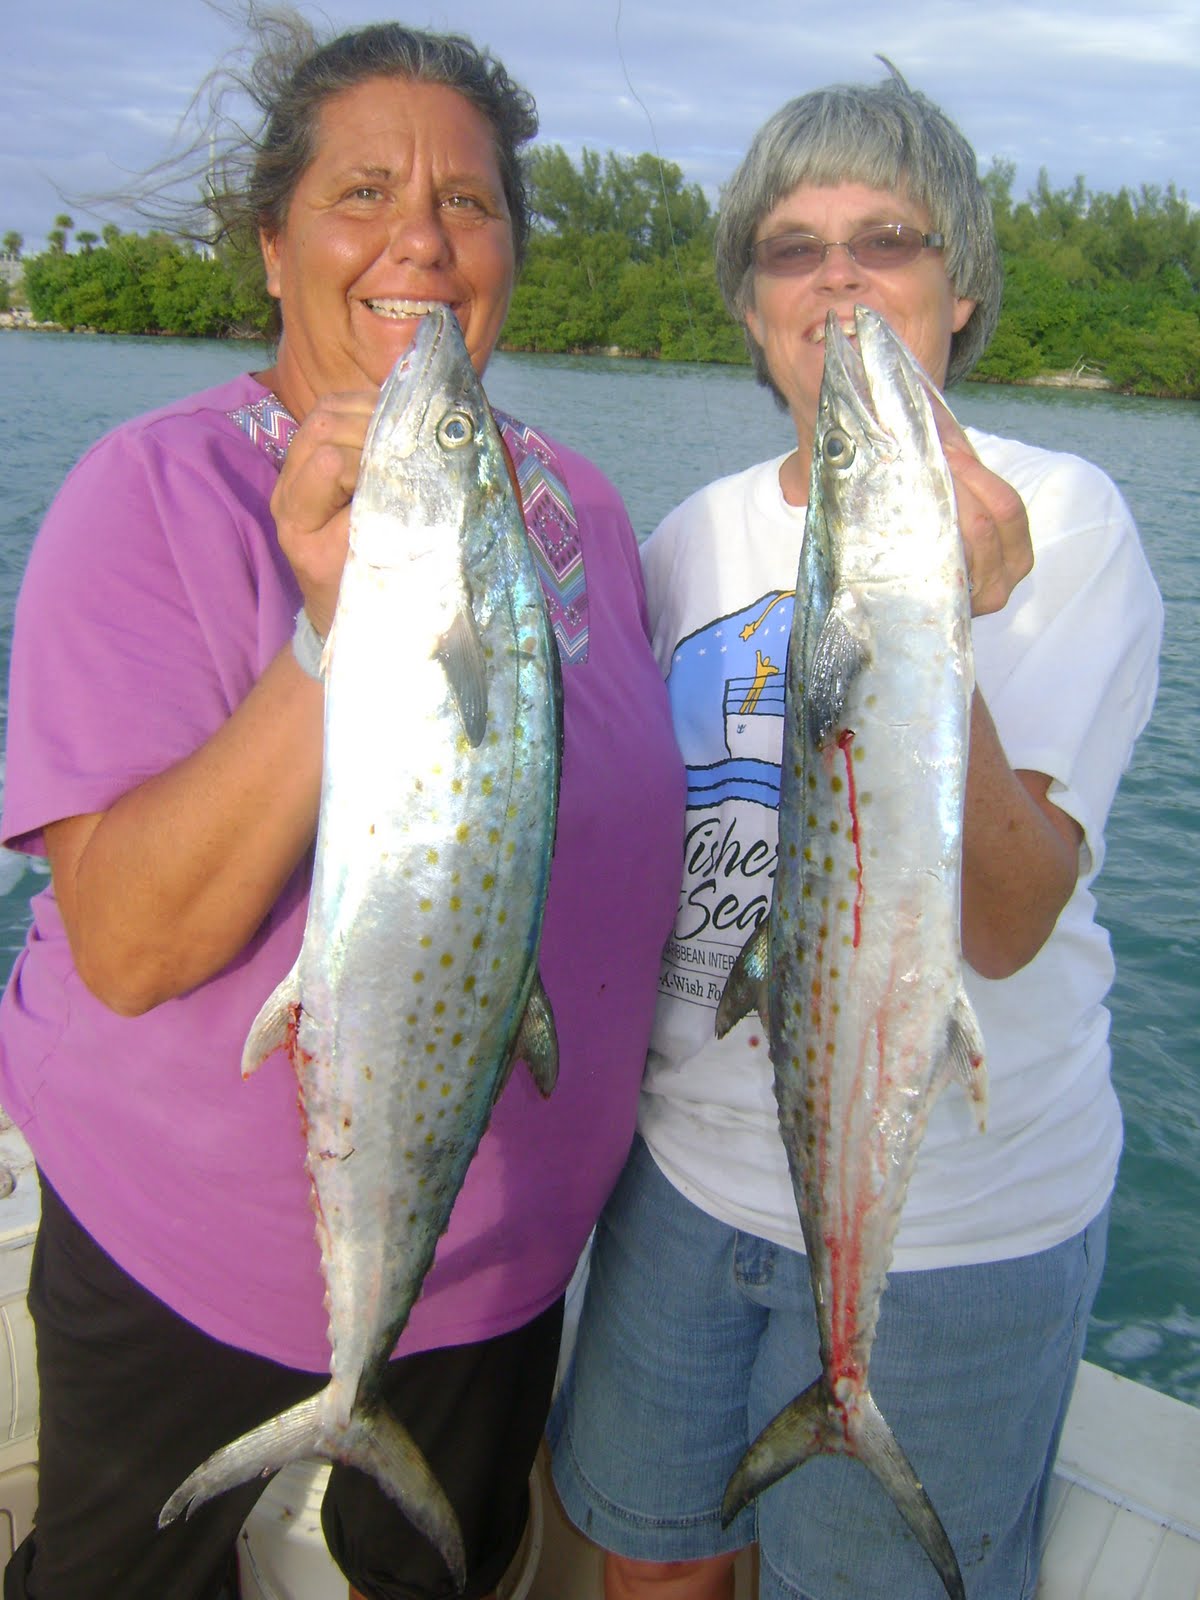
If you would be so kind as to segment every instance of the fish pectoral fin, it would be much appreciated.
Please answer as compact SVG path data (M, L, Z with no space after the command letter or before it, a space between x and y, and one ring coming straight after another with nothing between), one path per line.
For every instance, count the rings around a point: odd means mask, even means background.
M289 1030L298 1019L300 1008L300 993L298 971L295 965L267 999L253 1022L244 1046L241 1062L242 1077L247 1079L268 1056L287 1045Z
M723 1038L738 1021L757 1012L764 1028L769 1032L767 981L769 966L769 919L764 919L749 937L728 975L716 1013L715 1030L717 1038Z
M465 606L459 610L450 626L439 640L435 653L443 668L468 741L476 747L482 742L486 729L488 701L486 662L475 619L469 608Z
M810 738L815 748L824 748L841 722L851 684L870 658L864 642L852 631L841 611L831 609L822 627L813 652L804 689Z
M211 1455L184 1481L163 1506L158 1519L159 1528L165 1527L184 1513L188 1518L201 1506L226 1490L274 1472L290 1462L314 1454L317 1449L321 1428L323 1391L262 1424Z
M557 1034L551 1005L538 974L534 981L512 1051L512 1061L524 1059L536 1087L544 1098L549 1097L557 1082L559 1059Z
M981 1133L985 1131L988 1099L988 1090L983 1036L971 1003L965 992L960 990L952 1009L948 1033L947 1048L953 1078L962 1085L970 1101L978 1129Z

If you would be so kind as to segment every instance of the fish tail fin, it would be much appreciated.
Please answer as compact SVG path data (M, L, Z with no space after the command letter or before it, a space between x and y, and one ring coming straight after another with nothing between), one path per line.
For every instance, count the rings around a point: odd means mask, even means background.
M874 1400L868 1392L861 1399L853 1447L848 1451L865 1464L887 1492L935 1568L951 1600L965 1600L965 1588L956 1557L945 1530L926 1492Z
M794 1399L764 1428L746 1452L729 1480L722 1505L722 1523L727 1527L741 1510L767 1488L793 1469L818 1454L838 1452L838 1431L833 1421L833 1406L823 1379L819 1379Z
M867 1467L887 1492L936 1569L950 1600L965 1600L965 1589L955 1554L943 1526L924 1489L869 1392L859 1397L847 1434L843 1413L822 1377L791 1402L765 1427L746 1453L729 1481L722 1508L723 1524L728 1525L743 1507L792 1469L819 1454L851 1454Z
M331 1423L327 1414L327 1389L271 1419L214 1453L184 1481L163 1506L158 1521L163 1528L181 1515L191 1516L198 1508L221 1493L260 1476L269 1476L291 1462L314 1457L349 1465L369 1474L443 1557L460 1590L465 1586L466 1569L463 1539L456 1515L421 1451L401 1424L380 1407L362 1411L357 1406L343 1424Z
M190 1516L201 1506L223 1492L260 1476L268 1476L290 1462L317 1453L321 1430L322 1395L317 1395L298 1404L243 1435L207 1458L173 1493L160 1511L158 1525L163 1528L182 1515Z
M460 1526L456 1515L427 1461L405 1428L386 1411L379 1409L369 1413L354 1413L336 1453L338 1460L371 1475L411 1522L441 1554L460 1592L466 1585L466 1557Z
M983 1036L977 1017L965 991L960 990L952 1008L949 1028L948 1049L953 1077L961 1084L969 1098L979 1132L985 1131L988 1100L988 1089Z
M737 1022L754 1013L758 1014L765 1029L769 1029L767 1009L767 978L769 967L769 921L765 918L749 937L730 971L717 1010L715 1026L717 1038L723 1038Z

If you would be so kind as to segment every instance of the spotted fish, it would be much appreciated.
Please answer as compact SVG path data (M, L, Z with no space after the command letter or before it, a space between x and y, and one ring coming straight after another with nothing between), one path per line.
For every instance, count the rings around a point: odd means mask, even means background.
M727 1520L765 1488L816 1453L856 1456L876 1475L928 1554L953 1600L965 1595L958 1562L938 1515L870 1393L869 1364L895 1233L932 1102L951 1078L965 1085L982 1126L984 1088L982 1036L963 987L960 935L961 839L973 673L967 579L952 487L922 373L880 316L860 306L851 338L831 313L815 434L811 485L787 670L777 869L771 911L737 959L718 1010L718 1033L757 1010L768 1033L779 1119L809 1261L820 1336L821 1375L763 1430L731 1477L723 1507Z
M465 1578L463 1543L455 1514L420 1451L379 1398L380 1379L419 1292L475 1151L515 1060L524 1059L544 1095L557 1078L557 1048L552 1015L536 969L554 837L561 744L559 661L503 447L453 315L440 308L429 314L385 385L368 432L351 510L349 553L323 664L326 688L323 781L308 918L296 966L262 1008L245 1046L245 1073L282 1045L297 1072L330 1322L331 1379L320 1393L218 1451L183 1483L160 1513L163 1524L234 1485L308 1455L348 1463L372 1475L441 1553L460 1588Z

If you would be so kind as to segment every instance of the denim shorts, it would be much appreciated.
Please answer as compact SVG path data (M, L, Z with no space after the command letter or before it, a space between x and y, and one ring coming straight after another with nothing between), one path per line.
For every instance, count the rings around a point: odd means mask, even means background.
M718 1222L686 1200L662 1174L639 1139L596 1231L574 1357L551 1420L554 1480L567 1515L589 1539L623 1556L652 1561L693 1560L759 1543L761 1600L946 1600L934 1569L873 1476L856 1460L821 1455L789 1473L722 1530L719 1510L729 1476L760 1429L819 1373L818 1341L805 1257ZM991 1264L892 1274L885 1290L871 1366L871 1391L941 1517L958 1558L970 1600L1033 1600L1045 1495L1105 1255L1107 1208L1080 1235L1046 1252Z

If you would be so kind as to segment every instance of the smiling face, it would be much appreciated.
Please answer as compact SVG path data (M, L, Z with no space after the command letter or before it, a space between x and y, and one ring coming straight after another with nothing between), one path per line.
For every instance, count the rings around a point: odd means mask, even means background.
M449 305L459 321L473 365L481 376L507 314L515 272L514 240L491 128L485 117L457 91L439 84L378 76L328 99L318 118L314 156L294 189L282 229L261 239L268 291L280 301L283 327L275 369L265 378L299 420L320 395L380 386L414 336L416 320L433 302Z
M747 329L763 351L774 384L784 398L795 425L800 449L797 475L807 488L807 471L824 363L824 330L827 313L835 310L844 329L853 333L853 306L862 303L881 314L938 384L944 383L952 334L964 327L976 302L956 295L946 274L941 252L927 248L907 266L865 269L842 248L834 248L816 270L805 277L776 277L754 270L751 301L745 315ZM871 224L904 223L929 233L932 224L924 208L898 193L848 183L834 186L800 185L765 215L755 233L756 241L789 231L807 232L828 241L846 241Z

